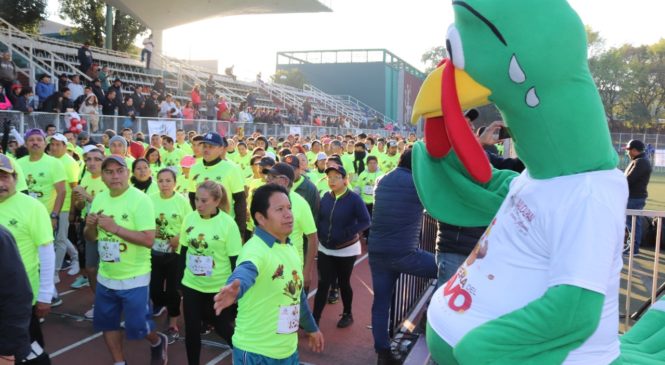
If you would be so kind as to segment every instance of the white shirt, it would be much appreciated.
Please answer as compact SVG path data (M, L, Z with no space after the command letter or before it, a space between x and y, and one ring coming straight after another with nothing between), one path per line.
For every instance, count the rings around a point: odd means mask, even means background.
M83 95L85 90L83 85L81 84L77 84L70 82L67 86L70 90L71 91L71 95L70 99L72 102L82 95Z
M245 111L241 111L238 115L238 122L243 123L253 123L253 116L249 113Z
M146 50L151 52L153 51L154 43L152 39L150 38L145 38L142 43L144 47Z
M171 109L176 109L177 112L177 109L176 104L173 102L168 103L166 100L161 103L160 107L160 111L158 115L160 117L166 117L168 113Z
M570 365L609 364L620 356L618 331L619 325L618 302L625 217L625 207L628 195L627 182L622 173L616 170L599 171L541 180L532 179L526 171L512 181L509 193L491 224L472 253L453 278L436 291L428 310L428 317L431 327L453 348L468 332L487 322L524 307L529 303L542 297L548 288L559 285L572 285L603 294L605 298L600 324L592 336L579 348L571 352L564 363Z

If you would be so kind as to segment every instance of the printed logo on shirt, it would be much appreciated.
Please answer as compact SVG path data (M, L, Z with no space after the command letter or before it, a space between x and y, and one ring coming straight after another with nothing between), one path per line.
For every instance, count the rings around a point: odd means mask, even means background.
M292 299L295 303L299 300L300 292L303 286L303 283L296 270L292 270L292 280L285 284L284 293L287 297ZM283 264L279 266L283 268Z
M13 227L17 227L18 221L14 219L12 219L9 221L9 225Z
M277 268L272 276L272 280L278 279L283 279L284 266L281 263Z
M516 226L519 232L524 235L529 232L529 227L532 222L535 218L535 214L533 212L524 201L520 198L513 196L511 199L512 207L510 215L513 219Z

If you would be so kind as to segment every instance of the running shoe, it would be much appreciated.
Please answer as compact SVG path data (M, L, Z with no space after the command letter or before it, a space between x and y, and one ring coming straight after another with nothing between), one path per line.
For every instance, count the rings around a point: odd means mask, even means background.
M166 365L168 360L168 353L167 355L168 347L168 338L164 333L157 332L157 336L158 335L161 341L157 346L151 346L151 360L150 365Z
M78 260L72 260L71 265L67 273L70 276L74 276L79 274L80 272L80 266Z
M84 317L91 320L94 319L94 306L93 304L92 308L84 313Z
M345 328L350 326L354 322L352 314L348 313L343 313L340 320L338 321L337 326L339 328Z
M168 344L170 345L174 343L179 337L179 331L178 327L169 327L165 332L165 333L168 338Z
M70 269L72 265L72 262L70 260L66 259L65 259L62 266L61 265L60 271L62 271Z
M89 282L87 278L81 275L77 277L71 285L71 288L75 289L79 289L85 286L89 286Z
M63 304L63 300L58 296L52 298L51 307L52 308L57 307Z
M329 292L328 299L329 300L327 300L329 304L334 304L338 302L339 300L339 290L337 289L331 289Z

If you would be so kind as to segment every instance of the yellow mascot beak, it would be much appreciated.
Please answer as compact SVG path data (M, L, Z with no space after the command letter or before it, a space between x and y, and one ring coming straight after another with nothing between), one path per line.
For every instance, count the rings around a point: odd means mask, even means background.
M447 67L444 63L429 74L422 85L418 94L413 108L412 121L416 125L421 116L426 119L443 116L441 102L443 70ZM455 74L456 88L461 108L464 110L480 106L486 105L490 103L488 99L491 94L490 90L473 79L465 71L455 68Z

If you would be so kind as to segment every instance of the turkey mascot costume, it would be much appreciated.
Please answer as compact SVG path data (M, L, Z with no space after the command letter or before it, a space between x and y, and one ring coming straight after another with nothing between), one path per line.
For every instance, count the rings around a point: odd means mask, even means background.
M414 106L413 122L425 118L425 141L415 144L412 165L418 193L428 212L436 219L450 224L473 227L488 226L484 235L454 277L435 292L428 310L427 341L432 357L440 364L560 364L591 365L622 364L665 364L665 306L662 301L653 306L629 333L620 338L618 304L626 205L628 192L625 176L616 168L619 159L612 145L602 103L588 67L585 25L565 0L469 0L452 2L456 21L448 30L446 45L448 56L425 80ZM492 169L486 156L464 118L462 110L492 103L498 107L508 128L517 153L527 168L522 174Z

